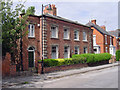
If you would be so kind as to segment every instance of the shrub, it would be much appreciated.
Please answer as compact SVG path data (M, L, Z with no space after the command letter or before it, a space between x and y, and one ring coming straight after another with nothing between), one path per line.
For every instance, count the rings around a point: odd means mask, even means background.
M43 60L44 62L44 67L57 66L59 64L58 60L52 59L45 59ZM37 61L39 62L43 61L41 60Z
M63 59L54 59L58 61L58 65L56 66L60 66L63 65L65 60Z
M120 50L117 50L116 53L116 61L119 61L120 57Z
M73 61L72 58L65 58L63 64L64 65L70 65L75 63Z
M111 54L107 53L103 53L99 54L87 54L73 55L72 58L73 60L78 61L74 63L92 63L99 62L105 60L109 60L111 58Z

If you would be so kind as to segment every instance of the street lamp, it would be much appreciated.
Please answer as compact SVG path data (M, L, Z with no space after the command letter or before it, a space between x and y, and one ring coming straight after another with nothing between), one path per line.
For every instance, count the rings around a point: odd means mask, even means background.
M43 68L44 66L43 61L44 57L43 53L44 55L43 50L43 11L44 7L48 6L47 10L52 10L51 5L49 4L43 6L43 3L42 5L42 65L41 74L44 74Z

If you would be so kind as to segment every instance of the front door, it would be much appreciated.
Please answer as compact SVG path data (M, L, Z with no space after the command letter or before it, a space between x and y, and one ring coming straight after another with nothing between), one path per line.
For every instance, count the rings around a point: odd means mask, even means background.
M34 67L34 51L30 51L32 52L28 52L29 62L29 67Z

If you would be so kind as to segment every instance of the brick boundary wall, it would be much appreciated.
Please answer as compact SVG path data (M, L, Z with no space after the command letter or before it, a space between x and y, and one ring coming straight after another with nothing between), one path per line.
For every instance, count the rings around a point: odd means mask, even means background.
M6 56L2 58L2 77L11 76L16 76L16 65L12 65L11 62L11 55L8 53L6 53Z
M73 64L71 65L66 65L62 66L48 67L44 67L44 73L47 73L56 71L60 71L72 69L80 68L84 67L88 67L88 65L86 64ZM41 72L41 63L38 63L38 74L42 73Z

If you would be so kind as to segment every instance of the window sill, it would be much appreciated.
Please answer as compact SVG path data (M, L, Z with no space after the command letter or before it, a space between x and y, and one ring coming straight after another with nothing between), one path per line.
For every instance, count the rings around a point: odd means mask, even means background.
M81 40L84 42L89 42L86 40Z
M62 38L65 40L69 40L71 39Z
M51 37L51 39L58 39L60 38Z
M75 40L73 41L81 41L79 40L73 39Z
M35 37L27 37L30 39L35 39Z

